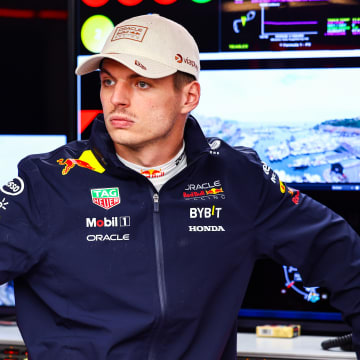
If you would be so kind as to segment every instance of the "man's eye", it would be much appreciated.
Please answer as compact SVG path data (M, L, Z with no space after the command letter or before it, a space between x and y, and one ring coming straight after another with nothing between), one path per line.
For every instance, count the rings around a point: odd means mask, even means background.
M110 79L104 79L102 82L104 86L109 86L114 85L114 81Z
M142 89L145 89L149 87L149 84L143 81L139 81L137 84L138 87Z

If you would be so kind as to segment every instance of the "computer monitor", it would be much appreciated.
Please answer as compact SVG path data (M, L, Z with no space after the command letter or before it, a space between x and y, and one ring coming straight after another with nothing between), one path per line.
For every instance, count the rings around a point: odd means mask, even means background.
M206 135L222 138L232 145L248 146L256 150L261 158L278 174L281 180L299 189L326 190L360 190L360 110L358 104L359 93L357 85L360 81L360 67L333 68L312 67L304 68L244 69L234 68L205 70L201 72L202 91L200 105L192 112L200 123Z
M238 327L240 331L254 331L257 325L296 324L301 326L303 334L322 335L340 335L351 332L351 328L344 322L341 313L330 304L330 292L325 288L306 286L303 282L301 275L297 268L290 266L280 265L269 259L262 259L257 261L244 299L242 307L239 312L238 323Z

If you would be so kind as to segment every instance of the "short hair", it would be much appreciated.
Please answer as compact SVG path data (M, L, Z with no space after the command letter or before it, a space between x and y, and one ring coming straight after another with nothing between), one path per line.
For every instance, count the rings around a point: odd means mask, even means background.
M177 71L174 75L173 80L174 78L174 87L176 91L177 91L181 90L184 86L194 81L196 81L196 79L194 75L180 71Z

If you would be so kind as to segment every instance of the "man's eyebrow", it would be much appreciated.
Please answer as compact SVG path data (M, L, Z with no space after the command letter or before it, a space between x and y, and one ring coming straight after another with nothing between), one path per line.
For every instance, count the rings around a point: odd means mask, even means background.
M129 80L139 78L145 78L139 74L135 73L133 73L128 76ZM103 67L101 67L100 70L100 74L103 73L105 73L111 77L114 78L114 77L111 73L110 71Z
M101 67L100 70L100 74L103 73L105 73L111 77L113 77L113 76L108 70L103 67Z

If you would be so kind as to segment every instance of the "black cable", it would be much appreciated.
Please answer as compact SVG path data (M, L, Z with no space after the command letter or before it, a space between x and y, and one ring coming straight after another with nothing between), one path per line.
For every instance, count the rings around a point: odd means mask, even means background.
M352 334L349 334L342 336L332 339L326 340L321 343L322 349L327 350L334 347L340 347L342 350L347 351L354 351L352 341Z

